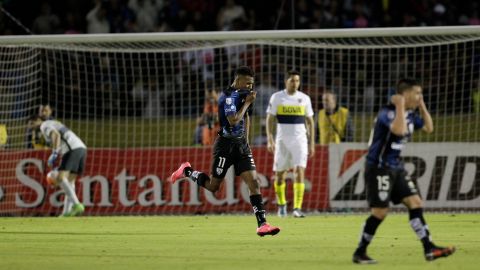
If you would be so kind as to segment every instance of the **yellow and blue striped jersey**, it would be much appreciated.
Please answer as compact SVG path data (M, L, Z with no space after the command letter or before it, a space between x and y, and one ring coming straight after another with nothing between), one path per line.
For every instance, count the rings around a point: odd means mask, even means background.
M286 89L275 93L271 96L268 108L266 113L276 116L277 120L277 139L287 137L302 136L306 136L305 117L313 117L313 111L310 97L303 92L297 91L293 95L289 95Z

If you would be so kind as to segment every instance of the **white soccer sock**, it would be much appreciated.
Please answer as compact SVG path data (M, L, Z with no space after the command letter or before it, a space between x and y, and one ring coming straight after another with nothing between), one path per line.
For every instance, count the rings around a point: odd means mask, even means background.
M415 218L409 221L409 222L412 228L415 232L419 240L421 240L427 237L430 239L428 230L428 226L423 224L420 218Z
M64 215L68 213L69 211L70 213L71 205L72 205L71 201L68 197L68 196L65 195L64 198L63 208L62 215Z
M61 180L59 184L64 191L67 198L68 197L70 199L73 204L78 204L80 203L75 193L74 186L70 185L67 179L65 179L65 178Z
M64 205L62 213L62 215L64 215L68 213L72 210L73 205L73 201L67 196L65 194L64 199ZM72 188L75 193L75 182L69 182L72 187Z

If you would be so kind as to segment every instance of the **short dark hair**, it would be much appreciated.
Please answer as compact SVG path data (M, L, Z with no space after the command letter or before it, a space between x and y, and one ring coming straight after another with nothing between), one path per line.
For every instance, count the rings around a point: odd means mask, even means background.
M291 78L289 77L294 76L296 75L300 76L300 72L296 70L292 70L294 69L290 70L289 70L286 75L286 79Z
M255 76L254 72L250 67L246 66L241 66L237 68L235 72L235 76L239 76L240 75L245 76L249 76L253 77Z
M397 94L403 94L405 91L410 89L415 86L421 86L421 84L418 80L411 78L403 78L399 80L397 84L396 91Z

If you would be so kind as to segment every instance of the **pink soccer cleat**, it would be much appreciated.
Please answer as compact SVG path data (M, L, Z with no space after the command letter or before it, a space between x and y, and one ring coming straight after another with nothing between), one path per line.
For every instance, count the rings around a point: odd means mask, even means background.
M170 182L174 183L178 180L186 177L184 173L184 169L187 167L191 167L191 165L189 162L185 162L180 165L180 167L174 172L173 172L169 180L170 180Z
M280 228L279 227L275 227L268 224L269 223L265 223L258 227L257 230L257 235L258 235L262 237L266 235L275 235L280 232Z
M428 261L432 261L439 258L443 257L447 257L453 254L456 250L456 248L454 247L444 247L434 246L431 250L425 253L425 259Z

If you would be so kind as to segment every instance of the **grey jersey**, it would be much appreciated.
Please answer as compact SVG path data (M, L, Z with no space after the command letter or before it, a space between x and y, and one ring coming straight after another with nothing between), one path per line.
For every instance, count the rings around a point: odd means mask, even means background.
M61 138L61 143L60 145L61 149L61 153L64 154L72 150L80 148L86 148L86 146L80 138L76 134L61 123L57 121L53 120L44 121L40 127L40 129L44 137L48 140L50 140L51 131L56 130L60 134Z

